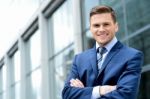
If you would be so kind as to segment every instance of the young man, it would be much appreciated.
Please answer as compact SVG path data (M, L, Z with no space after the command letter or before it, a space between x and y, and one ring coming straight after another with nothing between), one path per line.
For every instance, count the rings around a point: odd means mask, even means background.
M90 15L90 29L96 42L95 46L93 48L75 56L70 74L67 80L66 81L62 94L63 99L134 99L136 98L139 86L141 73L141 67L143 59L143 54L139 51L135 49L127 47L117 40L116 36L115 35L118 30L118 25L116 20L116 16L114 11L111 7L105 6L96 6L91 10Z

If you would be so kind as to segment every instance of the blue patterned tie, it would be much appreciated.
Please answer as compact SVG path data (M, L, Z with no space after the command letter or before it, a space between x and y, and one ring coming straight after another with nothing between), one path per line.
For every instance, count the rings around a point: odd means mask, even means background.
M98 51L97 56L97 62L98 66L98 70L99 72L102 66L102 64L103 54L107 52L107 49L104 47L99 47L97 53Z

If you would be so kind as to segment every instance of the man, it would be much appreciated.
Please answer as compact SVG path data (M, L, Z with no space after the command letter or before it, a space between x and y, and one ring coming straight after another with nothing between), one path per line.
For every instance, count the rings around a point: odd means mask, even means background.
M111 7L105 6L96 6L91 10L90 15L90 29L96 42L96 44L93 48L75 56L70 74L67 80L66 81L62 94L63 99L136 99L137 94L139 86L140 79L141 73L141 67L143 59L143 54L139 51L135 49L127 47L120 42L119 42L115 36L115 34L118 30L118 25L116 20L116 16L114 11Z

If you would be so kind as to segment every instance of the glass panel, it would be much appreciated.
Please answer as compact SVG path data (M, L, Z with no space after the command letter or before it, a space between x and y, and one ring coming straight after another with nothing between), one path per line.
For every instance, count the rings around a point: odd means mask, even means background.
M31 65L31 70L32 70L38 67L39 65L40 67L41 59L41 41L40 32L38 29L32 36L30 39L30 51Z
M21 91L20 88L20 83L17 83L15 86L15 99L20 99L21 92L19 91Z
M2 67L0 70L0 96L1 94L3 90L2 91L3 87L2 89L3 84L2 86L3 79L2 78ZM0 97L0 99L1 99L1 98Z
M85 25L84 28L85 31L88 27L89 28L90 25L89 20L89 14L91 10L93 7L98 5L100 0L83 0L83 5L84 3L83 8L84 6L83 11L84 9L83 14L83 18L82 18Z
M27 79L27 88L28 90L27 95L29 99L41 99L41 69L40 68L36 70L31 73L31 76L28 76Z
M36 98L33 99L41 99L41 69L39 69L35 71L32 73L31 79L33 91L33 96L34 94Z
M147 72L143 73L142 74L141 78L140 91L138 97L138 99L150 99L150 93L149 95L150 89L150 71Z
M6 82L7 78L7 74L6 70L7 72L6 68L7 69L6 65L3 65L2 70L2 82L3 80L2 84L2 88L4 92L6 90L6 86L7 80Z
M2 93L0 93L0 99L4 99L2 97Z
M73 46L72 46L68 48L63 52L55 57L54 61L55 63L55 76L56 82L55 80L56 84L55 82L56 86L56 93L57 99L61 99L61 92L64 85L64 81L65 81L70 69L72 62L73 57L74 55L74 51Z
M149 44L150 40L150 32L149 34L150 29L146 30L140 34L135 36L134 38L133 36L134 39L131 38L129 41L130 42L130 46L131 46L142 51L144 54L144 65L146 65L150 64L150 60L149 62L150 58L150 42Z
M3 97L2 99L7 99L6 92L3 92L2 98Z
M12 84L9 90L11 93L11 97L14 99L15 99L15 86L16 85Z
M84 34L84 49L88 49L93 47L95 44L95 40L93 38L92 34L90 30L89 30L85 33Z
M27 93L28 99L35 99L31 97L33 95L31 82L31 76L29 74L26 78L27 86L26 86L28 90Z
M54 37L54 53L57 53L58 52L68 45L74 41L73 29L73 25L72 22L73 24L72 14L73 16L72 11L73 13L72 8L72 0L69 0L67 1L54 13L52 17L54 22L53 22L54 24L53 29L54 29L53 33Z
M14 68L15 82L16 82L20 80L21 73L20 68L20 60L21 62L20 57L20 51L17 51L14 55Z
M126 3L127 19L127 25L129 34L131 34L137 30L145 26L146 25L150 24L150 10L149 8L150 4L149 0L125 0L124 2Z

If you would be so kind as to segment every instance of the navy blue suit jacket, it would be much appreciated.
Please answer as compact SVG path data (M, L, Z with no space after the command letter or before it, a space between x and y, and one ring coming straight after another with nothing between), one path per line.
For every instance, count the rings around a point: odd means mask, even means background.
M132 48L130 48L124 45L118 41L113 47L107 55L105 60L102 66L100 73L98 74L96 59L96 49L95 47L75 56L71 70L71 71L65 83L65 85L63 89L62 94L63 99L91 99L92 91L94 86L101 85L117 85L117 89L107 94L100 97L99 99L136 99L137 93L138 91L141 74L141 67L143 59L143 54L139 51ZM72 87L71 88L69 80L73 78L78 78L83 83L85 87L83 88Z

